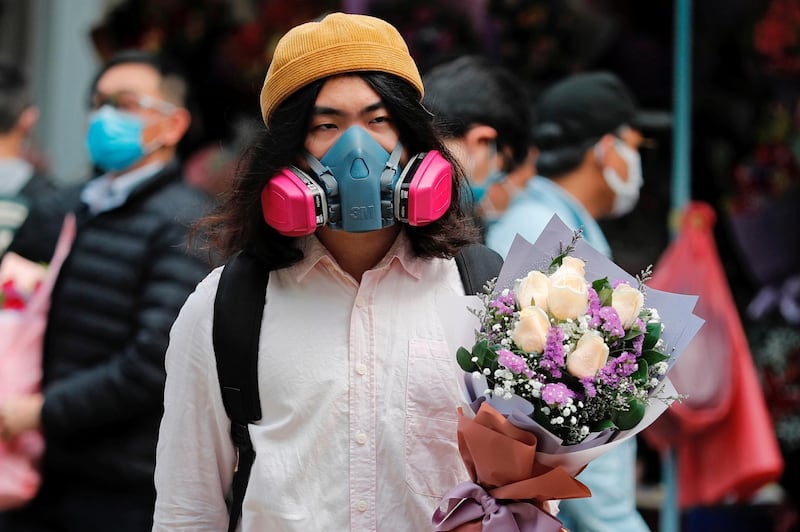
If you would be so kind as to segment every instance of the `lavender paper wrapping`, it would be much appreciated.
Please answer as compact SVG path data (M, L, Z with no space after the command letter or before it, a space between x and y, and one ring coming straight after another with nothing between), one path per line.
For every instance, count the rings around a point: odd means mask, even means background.
M560 439L533 421L527 414L532 411L533 405L516 395L512 400L493 398L487 400L514 424L535 433L539 439L539 451L536 458L544 464L553 467L560 465L576 476L585 465L648 427L668 408L668 404L656 398L651 399L641 422L632 429L624 431L594 433L577 445L563 445ZM458 374L468 377L459 380L466 413L475 412L482 401L486 383L485 379L473 379L458 367L455 354L460 347L471 349L475 342L475 332L480 326L479 319L469 310L482 308L481 300L476 296L449 296L440 299L440 317ZM558 255L560 247L572 241L573 232L555 214L533 245L518 234L513 242L497 280L496 291L513 288L515 281L535 269L546 270L552 258ZM665 352L671 356L668 365L670 369L703 324L703 320L692 313L697 301L697 296L670 293L647 288L645 305L657 309L664 326L662 337ZM626 272L601 253L582 240L577 240L573 256L584 259L587 279L607 278L611 281L624 280L635 286L638 282L635 277ZM672 397L679 395L666 376L651 396Z

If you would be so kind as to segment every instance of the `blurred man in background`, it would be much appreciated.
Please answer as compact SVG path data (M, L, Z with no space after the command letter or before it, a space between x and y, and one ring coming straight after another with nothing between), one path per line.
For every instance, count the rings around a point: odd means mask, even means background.
M524 189L527 182L535 173L534 163L535 155L529 141L531 124L530 101L522 82L507 69L481 56L469 55L460 57L434 67L423 78L426 90L423 103L434 115L434 121L445 140L446 146L457 158L464 168L472 190L475 212L482 226L490 225L502 215L515 195Z
M42 465L43 483L37 496L26 508L0 516L0 529L12 531L142 531L151 529L155 497L153 481L156 443L163 402L164 358L171 326L187 296L210 269L206 262L188 252L186 242L190 224L206 211L206 195L184 183L174 150L189 126L190 117L184 106L186 87L181 77L159 58L143 52L129 52L115 56L104 65L92 85L91 109L86 140L91 161L105 173L81 186L70 187L37 202L9 249L31 260L49 260L65 214L75 212L78 230L70 253L60 271L53 293L44 342L42 393L0 403L0 436L9 439L28 429L41 429L47 443Z
M4 253L13 238L15 232L28 215L30 200L54 189L49 179L38 173L31 162L25 158L25 149L39 116L38 110L32 103L27 83L24 74L16 64L7 60L0 60L0 256Z

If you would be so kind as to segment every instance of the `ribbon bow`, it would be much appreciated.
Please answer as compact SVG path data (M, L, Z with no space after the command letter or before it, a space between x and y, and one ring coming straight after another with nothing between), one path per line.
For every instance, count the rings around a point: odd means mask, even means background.
M437 532L474 530L488 532L559 532L562 523L544 509L545 501L587 497L591 495L590 490L561 467L551 468L535 461L537 439L534 434L513 425L501 414L487 403L482 403L474 419L467 418L459 408L458 436L459 450L472 481L453 487L443 498L443 506L436 510L432 520Z
M444 496L443 503L447 502L445 510L440 506L433 515L436 532L447 532L459 529L464 530L474 528L483 532L560 532L561 522L531 502L520 501L501 504L480 485L470 482L465 482L453 488Z

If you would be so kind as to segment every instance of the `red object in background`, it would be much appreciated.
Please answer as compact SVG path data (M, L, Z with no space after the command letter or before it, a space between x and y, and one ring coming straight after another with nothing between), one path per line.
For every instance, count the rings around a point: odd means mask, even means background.
M26 300L24 296L16 288L14 281L10 279L3 282L0 286L0 309L20 310L25 308Z
M689 345L670 373L670 378L678 391L689 396L681 403L676 403L642 434L646 441L657 449L675 448L678 467L678 495L680 508L716 504L731 497L744 501L766 484L779 478L783 469L783 460L754 366L747 340L718 255L712 231L716 216L708 204L694 202L685 211L680 234L662 256L648 285L661 290L700 295L694 312L705 321L705 325Z
M0 313L0 402L20 396L32 394L40 390L42 345L50 301L50 295L61 265L69 252L75 235L76 228L74 215L68 214L65 220L56 249L43 281L20 310L10 310ZM21 433L8 441L0 441L0 511L21 506L31 500L38 490L40 483L38 464L44 449L44 439L39 431L32 430ZM38 265L32 264L26 268L39 269ZM21 276L27 276L29 272L19 272ZM6 254L4 259L8 259L12 254Z

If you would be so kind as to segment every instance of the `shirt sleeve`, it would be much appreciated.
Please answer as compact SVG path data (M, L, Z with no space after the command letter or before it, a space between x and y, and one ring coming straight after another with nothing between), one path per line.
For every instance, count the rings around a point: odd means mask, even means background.
M164 399L164 410L157 447L155 482L157 492L153 531L176 531L183 530L216 532L227 529L228 513L225 498L230 488L235 462L235 451L230 436L230 422L223 407L216 369L212 340L213 303L220 270L214 270L197 288L182 308L171 330L169 346L166 355L166 367L167 375Z

